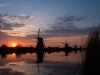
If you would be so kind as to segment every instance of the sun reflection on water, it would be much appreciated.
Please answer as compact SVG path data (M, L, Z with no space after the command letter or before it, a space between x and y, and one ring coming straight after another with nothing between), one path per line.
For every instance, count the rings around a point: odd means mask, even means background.
M68 71L70 72L72 73L72 71L76 70L77 67L72 63L76 63L76 60L77 62L80 58L79 53L78 54L70 53L67 57L67 59L63 52L61 53L56 53L48 54L46 53L44 60L44 62L40 64L39 64L41 75L56 75L54 74L60 75L60 73L63 73L63 75L66 75ZM22 74L23 75L40 75L38 72L38 68L36 63L34 62L36 58L34 53L32 54L26 53L28 54L21 54L23 55L19 58L16 58L16 55L18 54L14 53L12 54L8 54L6 58L7 59L0 59L0 61L1 61L6 64L3 66L2 67L6 68L4 70L5 71L7 70L7 72L10 71L11 68L12 73L13 72L18 72L15 74L19 73L17 74L20 75L21 72ZM69 68L73 70L71 71L69 71ZM0 66L0 68L1 70L2 68ZM66 69L68 70L67 72ZM12 75L14 74L9 74ZM69 63L70 61L70 65ZM9 68L8 70L7 68L8 68ZM5 75L4 73L3 75ZM71 73L70 75L72 75ZM61 72L58 72L59 71Z

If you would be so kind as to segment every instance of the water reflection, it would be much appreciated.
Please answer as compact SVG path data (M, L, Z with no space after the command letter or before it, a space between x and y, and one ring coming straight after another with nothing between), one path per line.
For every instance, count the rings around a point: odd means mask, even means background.
M38 50L36 53L37 57L37 61L35 62L39 63L43 62L44 55L44 51L42 50Z
M7 54L5 58L0 57L0 74L3 75L8 75L6 74L13 75L41 75L39 74L44 75L67 75L65 74L69 75L73 75L74 72L74 74L75 75L75 73L78 74L80 73L79 63L81 59L82 58L78 58L81 57L79 52L77 53L79 54L75 54L73 51L73 53L69 53L69 55L68 55L66 60L66 56L63 55L65 55L64 52L59 52L61 53L52 53L50 54L46 53L45 55L44 62L40 64L39 65L40 74L38 71L38 68L36 63L33 61L36 61L36 55L35 53L29 54L31 53L23 54L17 54L15 53L11 54Z
M0 75L29 75L23 72L18 70L14 70L10 68L6 68L2 67L4 68L0 68Z
M6 54L1 54L1 58L3 59L6 58Z
M16 53L15 56L16 54L16 58L21 58L22 54L23 53Z

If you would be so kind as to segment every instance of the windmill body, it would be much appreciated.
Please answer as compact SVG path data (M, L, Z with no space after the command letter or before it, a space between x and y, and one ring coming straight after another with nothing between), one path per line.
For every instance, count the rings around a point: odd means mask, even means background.
M40 30L39 28L37 39L37 44L36 48L41 49L45 48L44 47L44 45L43 38L39 36L40 32Z
M44 47L44 45L43 38L39 37L37 39L37 44L36 48L43 49Z

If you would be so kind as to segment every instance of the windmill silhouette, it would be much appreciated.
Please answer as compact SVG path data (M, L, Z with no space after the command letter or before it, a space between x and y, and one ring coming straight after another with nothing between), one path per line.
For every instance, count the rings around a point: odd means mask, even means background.
M37 45L36 48L40 49L44 49L44 44L43 39L44 38L40 37L40 30L39 28L37 39L36 37L37 41Z
M67 45L69 45L67 41L65 43L63 42L59 42L65 45L64 48L68 48L69 46Z
M60 42L65 45L64 48L63 52L64 51L65 52L65 56L67 56L69 51L70 51L70 48L68 43L66 39L66 42L64 43L65 42Z
M43 62L44 54L44 42L42 37L40 37L40 30L39 28L37 39L36 37L37 41L37 45L36 48L37 52L36 50L37 59L37 63L39 63Z

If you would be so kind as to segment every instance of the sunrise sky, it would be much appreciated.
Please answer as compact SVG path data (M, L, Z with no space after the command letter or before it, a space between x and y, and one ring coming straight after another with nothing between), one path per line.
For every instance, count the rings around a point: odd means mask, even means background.
M45 44L47 46L65 46L60 42L65 42L67 41L70 45L74 45L75 44L80 45L81 41L84 40L84 36L88 33L91 27L100 23L100 0L0 0L0 45L3 44L5 44L9 46L12 46L13 43L22 44L22 46L31 46L31 45L35 47L36 45L36 41L37 33L40 27L41 31L40 36L44 38Z

